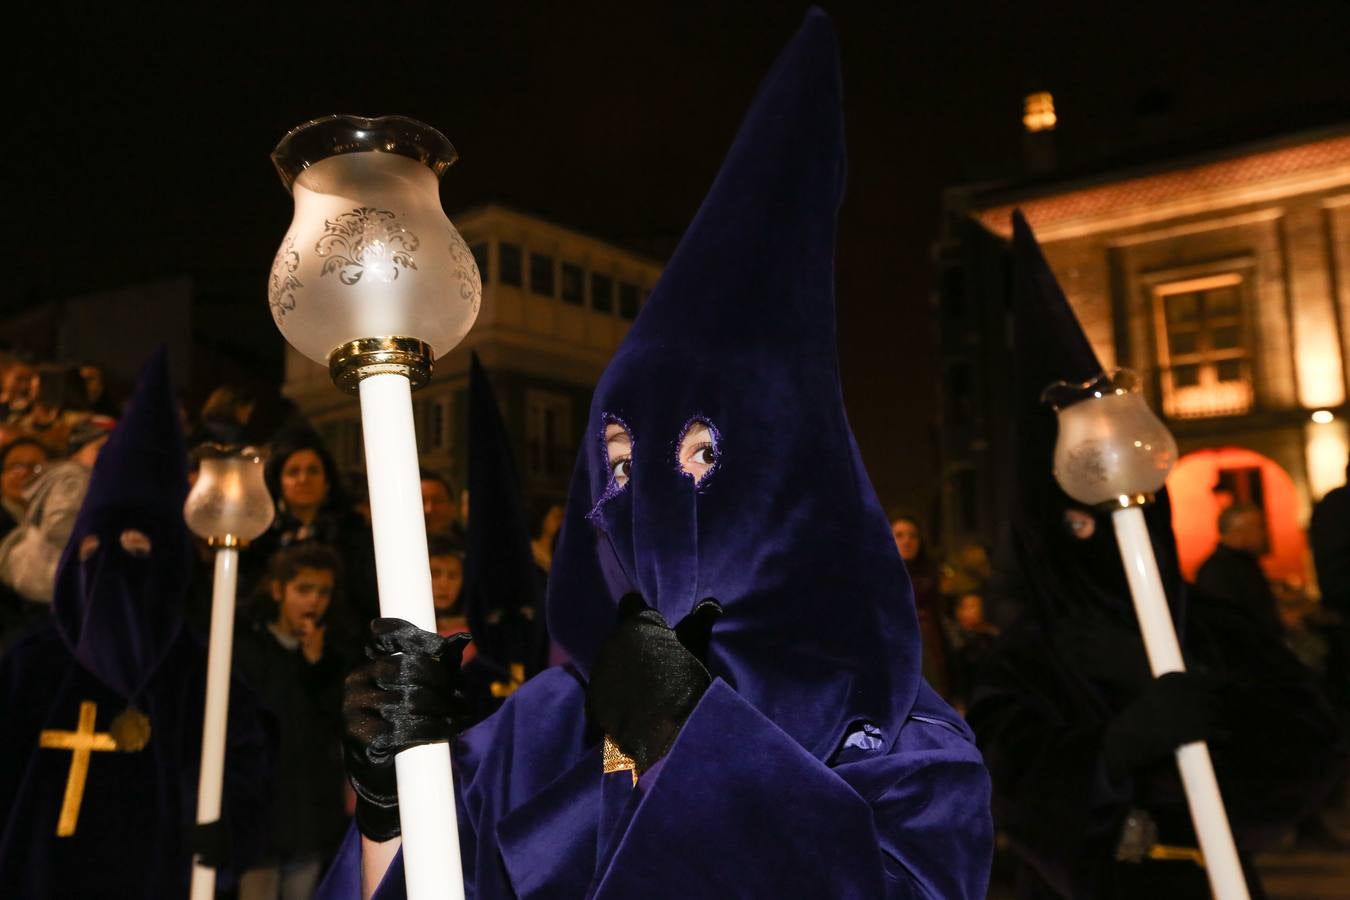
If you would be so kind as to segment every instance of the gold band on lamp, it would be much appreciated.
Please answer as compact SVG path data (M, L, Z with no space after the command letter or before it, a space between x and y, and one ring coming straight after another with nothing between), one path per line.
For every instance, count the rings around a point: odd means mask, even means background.
M343 345L332 351L329 358L330 377L338 388L348 393L356 393L361 379L380 374L399 374L408 378L414 391L423 386L431 379L434 357L432 346L415 338L394 336L389 337L362 338Z
M245 546L247 542L242 541L240 538L234 535L225 535L208 537L207 542L208 546L213 548L236 549Z
M1106 512L1133 507L1151 505L1156 500L1156 495L1152 493L1139 493L1130 495L1121 495L1110 501L1100 504L1099 508Z

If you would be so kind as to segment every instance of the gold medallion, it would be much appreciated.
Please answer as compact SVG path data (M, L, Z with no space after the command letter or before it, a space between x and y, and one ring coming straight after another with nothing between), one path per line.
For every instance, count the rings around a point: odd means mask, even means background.
M141 750L148 744L151 734L150 719L133 705L125 709L114 718L109 727L109 731L120 752L136 752Z

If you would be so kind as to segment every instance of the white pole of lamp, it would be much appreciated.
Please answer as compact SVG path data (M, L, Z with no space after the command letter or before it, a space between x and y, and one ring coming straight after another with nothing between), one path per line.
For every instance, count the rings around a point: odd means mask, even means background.
M475 322L481 301L481 278L471 252L440 206L439 179L458 156L441 132L406 117L327 116L305 123L287 132L271 156L278 173L295 200L294 218L275 257L269 280L269 305L280 332L300 353L328 368L336 387L359 396L368 478L381 616L401 618L426 631L436 631L411 394L430 380L434 360L457 346ZM407 894L411 900L464 897L449 744L437 743L407 749L395 756Z

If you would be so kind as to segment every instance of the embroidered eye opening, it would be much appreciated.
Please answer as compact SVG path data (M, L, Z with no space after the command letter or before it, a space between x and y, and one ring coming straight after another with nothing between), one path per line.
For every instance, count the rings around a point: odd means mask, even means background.
M606 421L603 439L605 448L606 465L609 471L609 483L613 489L620 490L629 483L632 473L632 461L633 443L631 434L625 424L612 417Z
M594 523L605 503L622 492L633 476L633 441L631 429L617 416L605 414L603 418L604 426L598 436L608 475L605 488L586 518Z
M716 468L720 458L720 435L715 426L706 418L699 416L690 419L683 428L677 445L676 458L677 468L684 474L692 478L696 485L702 485Z

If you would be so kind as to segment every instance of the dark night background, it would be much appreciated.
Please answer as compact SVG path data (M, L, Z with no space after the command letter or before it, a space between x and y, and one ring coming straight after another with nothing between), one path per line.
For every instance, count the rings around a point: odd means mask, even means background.
M208 12L115 5L48 6L7 17L8 56L18 75L5 111L6 287L0 290L0 316L41 301L168 275L193 274L240 323L219 341L245 364L279 371L280 351L263 296L266 272L291 214L290 200L272 171L267 154L287 128L331 112L411 114L445 131L462 155L442 184L447 211L495 198L663 258L696 208L761 76L800 20L805 3L598 4L444 3L309 6L217 4ZM1082 170L1347 118L1350 108L1350 3L1101 3L825 4L840 31L850 149L850 184L839 252L839 320L846 393L855 430L883 501L928 511L937 477L932 431L936 394L931 254L945 185L1019 175L1021 163L1021 97L1031 89L1053 90L1060 119L1056 137L1061 171Z

